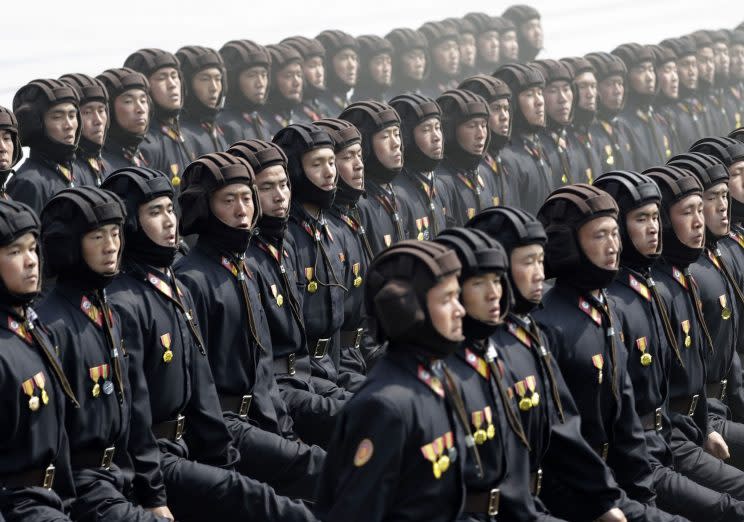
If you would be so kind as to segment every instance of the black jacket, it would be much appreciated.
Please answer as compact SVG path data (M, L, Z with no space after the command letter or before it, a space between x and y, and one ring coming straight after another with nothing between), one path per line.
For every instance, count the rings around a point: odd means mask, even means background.
M82 184L79 175L75 172L73 163L61 164L47 158L39 151L32 149L29 157L21 166L7 184L7 193L14 200L27 204L39 215L46 204L55 194L64 189Z

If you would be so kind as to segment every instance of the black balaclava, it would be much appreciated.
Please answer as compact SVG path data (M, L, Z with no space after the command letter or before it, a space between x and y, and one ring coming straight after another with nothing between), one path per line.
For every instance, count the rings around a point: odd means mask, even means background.
M169 178L160 172L155 170L139 167L127 167L112 172L103 182L101 188L112 192L121 198L126 209L126 218L124 224L124 236L126 247L124 251L124 259L158 268L170 267L173 262L178 249L178 237L173 247L157 245L142 228L139 221L139 211L141 206L163 196L174 199L174 190Z
M438 70L433 57L434 48L440 44L447 41L454 41L458 46L458 54L459 52L459 36L456 27L450 23L444 22L427 22L418 29L420 33L424 35L428 43L428 48L427 59L431 61L428 68L429 73L426 79L429 83L442 84L446 84L453 80L457 79L459 75L459 70L453 74L449 74L444 71Z
M464 170L469 171L476 169L488 149L488 142L490 138L490 132L488 133L483 153L478 155L465 151L457 139L457 128L468 121L477 118L483 118L488 122L490 115L490 110L488 104L481 96L465 90L456 89L446 91L436 100L442 111L442 124L444 140L444 163L451 165L458 171Z
M432 172L441 160L427 157L415 143L414 131L417 126L428 119L435 118L441 122L441 109L435 100L418 94L403 94L391 99L390 104L399 115L401 122L401 132L404 155L404 165L407 170L415 172Z
M80 73L63 75L59 79L72 87L76 91L79 101L79 106L81 107L90 102L100 102L104 104L108 113L109 107L109 99L107 90L103 83L98 79ZM89 140L82 134L82 120L81 123L81 132L78 144L78 150L82 151L88 156L99 157L104 144L100 145ZM109 111L106 129L107 132L111 121L111 115Z
M315 205L322 209L329 209L333 205L336 189L330 190L324 190L317 186L307 177L302 164L302 159L304 154L313 150L321 148L334 149L334 142L326 131L320 127L311 124L297 123L288 126L278 132L272 141L282 148L287 157L287 168L293 189L293 206L308 203Z
M701 138L690 147L690 152L699 152L713 156L723 163L729 169L733 164L744 161L744 143L731 138L725 137L719 138L715 137ZM731 213L735 222L741 223L744 219L744 202L734 198L732 194L730 199Z
M465 15L464 19L468 21L474 26L476 42L481 34L492 31L499 32L503 25L494 17L482 12L472 12ZM476 70L484 74L488 74L496 70L499 65L499 61L493 62L486 61L479 52L476 56Z
M359 59L357 80L355 88L355 99L363 99L383 100L387 91L389 90L391 86L377 83L372 77L370 69L371 60L380 55L386 54L390 56L392 63L393 48L390 42L384 38L374 35L362 35L357 38L359 49L358 53Z
M655 66L655 56L650 46L642 45L635 43L628 43L619 46L611 52L622 60L628 72L626 76L625 91L625 99L628 104L645 109L651 105L656 97L656 93L650 94L641 94L633 90L629 79L631 69L643 63L648 62ZM655 83L656 91L658 91L659 84L658 79Z
M0 170L0 193L4 193L4 186L8 178L13 171L13 167L20 161L23 156L22 146L20 140L17 120L13 112L4 107L0 106L0 131L6 131L10 133L14 149L9 168L5 170Z
M500 206L488 208L478 214L466 223L466 227L481 230L499 242L503 247L510 258L516 248L532 245L539 245L544 247L547 241L547 236L541 223L532 214L514 207ZM540 303L532 301L522 295L514 279L511 268L508 272L508 277L514 296L513 312L520 315L528 314L538 307Z
M234 40L225 44L219 51L225 65L227 73L227 94L224 106L236 111L251 113L259 109L264 105L257 105L246 99L242 92L239 79L242 72L252 67L261 66L266 68L270 74L271 59L265 47L249 40Z
M656 252L650 256L642 255L635 246L628 232L627 219L630 212L649 204L656 204L661 211L661 192L655 182L647 176L631 171L612 171L601 175L593 184L611 195L619 207L618 221L623 249L620 256L621 265L639 272L646 272L657 258L661 255L663 239L660 234Z
M713 48L713 41L707 31L699 30L701 31L696 31L689 35L694 41L698 51L705 48ZM715 86L700 75L698 77L698 92L702 95L707 95L713 88Z
M0 247L7 246L29 232L38 238L41 226L39 219L30 207L20 202L7 200L0 200ZM27 307L39 293L41 289L42 273L41 266L42 260L40 243L37 243L36 250L39 260L39 269L37 290L31 293L17 294L10 291L0 276L0 304L11 307Z
M227 153L246 160L251 166L257 177L263 170L279 164L287 172L287 158L282 148L273 143L260 140L242 140L230 146ZM287 228L289 213L284 217L267 216L262 213L258 220L257 224L260 234L272 240L283 240ZM287 184L291 187L289 176L287 176Z
M371 180L378 184L383 185L391 182L402 169L388 169L382 165L374 152L372 142L374 134L392 126L400 126L400 119L394 108L387 104L372 101L352 103L340 114L339 118L348 121L358 129L362 136L363 158L366 178ZM405 152L404 148L401 152Z
M227 77L224 63L219 53L212 49L198 46L186 46L177 51L176 56L180 64L183 77L183 89L185 93L182 112L184 120L209 123L213 123L223 105L227 92ZM222 89L219 100L214 108L204 105L193 92L192 83L195 77L202 71L211 68L217 68L222 73Z
M124 62L124 67L128 67L145 75L149 79L157 71L162 68L171 67L177 70L181 83L182 107L183 105L185 87L185 83L179 60L174 54L160 49L149 48L147 49L141 49L130 55ZM153 100L152 107L154 116L158 121L167 122L178 118L181 109L165 109Z
M680 269L685 269L691 264L696 261L702 252L704 247L691 248L683 244L673 230L670 215L670 209L678 202L692 195L702 196L703 192L702 186L696 177L688 171L672 166L658 166L644 171L643 174L651 178L659 187L661 194L661 213L662 235L664 246L662 256L665 260Z
M417 30L408 28L397 28L387 34L385 38L390 42L394 50L392 58L393 66L393 85L391 91L399 93L418 92L426 80L430 66L428 54L428 44L425 36ZM404 67L401 56L412 50L421 50L424 54L425 65L423 78L420 80L416 80L404 74Z
M501 99L506 99L509 104L509 113L510 117L509 130L509 134L505 136L496 133L490 129L490 137L488 145L488 150L493 156L497 156L503 148L509 141L511 136L512 122L514 111L511 91L506 83L499 79L491 76L483 75L478 75L465 79L457 88L479 95L489 104Z
M619 76L626 85L627 82L627 69L624 62L618 57L612 54L603 52L596 52L585 55L585 57L593 66L598 83L612 76ZM604 105L598 93L597 98L597 116L603 120L609 121L616 117L622 109L627 95L624 95L623 104L619 109L611 109Z
M545 228L548 240L545 249L545 266L547 278L556 277L558 284L565 283L584 292L605 288L611 283L619 271L602 268L590 261L580 245L578 234L580 227L588 222L601 217L611 217L617 221L618 208L613 198L605 192L593 186L580 183L561 187L551 193L540 209L537 216Z
M436 331L431 321L426 299L427 293L447 276L456 274L462 268L455 252L441 245L427 241L403 240L382 252L372 261L366 273L365 290L365 308L378 326L376 330L379 342L391 341L389 350L410 350L416 355L438 359L446 358L459 347L460 342L449 340Z
M257 193L254 187L254 172L249 163L243 159L224 152L219 152L203 155L189 165L184 171L181 192L178 197L179 208L190 210L184 213L179 225L179 231L182 236L200 233L200 239L214 245L217 249L239 256L244 254L249 244L253 229L261 212ZM254 209L253 219L249 229L231 227L215 216L210 207L210 199L213 193L230 184L243 184L249 186L252 192Z
M106 225L123 225L126 217L126 211L123 203L117 195L102 189L88 186L84 186L61 190L45 206L41 215L42 232L41 239L48 275L57 278L58 282L69 284L83 290L101 290L111 282L118 272L119 268L118 264L115 272L104 274L95 273L84 260L82 250L82 239L85 234ZM118 258L121 259L125 243L122 237Z
M528 123L519 105L518 97L521 92L534 87L544 88L545 81L539 69L529 64L508 64L499 68L492 76L504 82L508 87L512 93L514 102L513 109L512 136L514 133L523 134L532 134L543 128L542 126L536 126Z
M82 128L79 111L79 101L75 90L66 83L58 80L50 79L33 81L20 88L16 93L13 100L13 111L18 122L19 134L21 145L30 147L34 154L38 153L51 160L58 163L70 163L73 159ZM78 125L74 143L69 145L53 140L48 136L44 124L44 115L50 108L63 103L72 103L78 112L77 117Z
M356 144L361 144L362 139L361 134L355 126L344 120L329 118L316 121L312 124L320 127L328 133L334 144L334 151L336 155L345 149ZM338 178L334 204L352 206L356 204L360 198L365 194L364 190L355 189L346 183L339 174Z
M534 60L538 54L542 49L533 46L521 31L521 26L528 21L541 18L540 14L534 7L526 5L513 5L508 8L502 13L502 17L512 21L516 25L519 47L519 60L522 62L528 62Z
M132 89L138 89L143 91L149 96L149 83L147 79L143 74L128 68L119 68L115 69L110 69L105 71L96 78L104 84L109 96L109 130L107 136L107 141L104 147L112 143L120 144L123 148L136 149L145 137L147 130L142 134L133 134L123 129L117 120L114 106L116 98L125 92Z
M338 76L335 71L333 64L334 57L343 50L350 49L358 53L360 49L355 38L349 34L339 30L325 30L315 37L321 44L325 50L326 60L327 65L325 70L326 84L326 89L330 94L340 96L345 100L349 91L356 86L344 83Z
M434 242L441 244L455 252L462 266L461 272L458 278L462 287L468 279L487 273L494 273L501 277L509 270L509 264L507 254L503 247L494 239L486 233L478 229L457 227L446 229L435 238ZM468 314L466 309L466 314L463 320L463 332L467 339L484 340L491 336L498 327L498 323L487 323L479 320ZM502 280L502 295L499 301L501 316L501 320L509 313L512 302L512 292L508 277Z
M695 42L693 38L689 36L682 36L684 37L666 39L661 42L660 46L669 50L674 54L676 63L689 56L696 56L697 51ZM681 80L679 83L679 98L683 99L697 96L697 88L691 89L684 85Z
M564 81L568 83L572 90L573 94L573 99L571 108L570 119L572 122L574 113L578 100L576 89L573 83L574 77L571 67L561 61L545 59L533 62L533 65L539 69L546 83L546 87L553 82ZM545 115L546 121L546 128L552 132L560 132L566 129L570 124L564 125L552 119L549 114L546 107Z
M655 57L655 70L658 86L654 104L659 107L663 107L674 106L679 100L679 92L677 98L671 98L666 95L661 87L661 83L659 71L663 69L667 64L672 63L676 64L676 54L669 48L659 45L649 45Z
M573 79L574 103L574 109L573 124L583 129L587 129L591 125L595 118L596 110L593 111L580 107L579 102L580 95L576 80L579 76L585 73L591 73L596 75L596 71L590 61L583 57L570 57L559 60L564 64L570 68Z
M268 105L272 110L280 113L297 109L301 103L301 100L292 100L284 96L278 88L277 78L281 73L285 67L294 64L302 65L303 59L301 55L292 46L284 44L275 44L266 46L271 58L272 68L271 67L268 95ZM303 77L303 86L304 84L304 75Z
M285 44L290 46L301 55L304 61L308 60L315 57L320 57L324 63L324 71L327 70L327 65L325 62L325 50L322 44L317 39L300 36L295 36L283 39L280 43ZM325 87L319 88L311 84L304 78L303 91L303 100L311 102L322 93L325 92Z

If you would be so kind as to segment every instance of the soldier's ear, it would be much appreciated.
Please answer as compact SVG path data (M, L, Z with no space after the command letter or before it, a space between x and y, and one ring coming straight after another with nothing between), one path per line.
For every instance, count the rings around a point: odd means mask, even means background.
M401 280L390 280L374 295L375 315L386 336L396 338L401 336L408 331L424 322L426 317L413 287L409 282Z

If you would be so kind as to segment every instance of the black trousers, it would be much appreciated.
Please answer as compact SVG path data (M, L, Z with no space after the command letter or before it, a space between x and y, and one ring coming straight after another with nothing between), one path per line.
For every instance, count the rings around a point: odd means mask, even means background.
M0 491L0 520L6 522L70 522L70 520L63 512L62 502L55 492L39 488L25 488L21 490L10 490Z
M701 447L685 438L674 429L672 436L672 441L671 445L674 457L674 469L695 482L701 486L720 493L727 493L737 500L744 501L744 474L738 469L705 452Z

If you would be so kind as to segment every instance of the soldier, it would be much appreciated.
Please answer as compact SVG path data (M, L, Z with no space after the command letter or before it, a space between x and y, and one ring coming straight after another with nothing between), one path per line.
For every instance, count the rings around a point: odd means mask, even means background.
M361 101L370 100L383 102L388 98L387 93L392 84L392 58L393 48L389 41L381 37L373 35L364 35L356 38L359 46L358 57L358 78L351 101Z
M303 104L320 118L327 117L322 111L319 104L318 98L321 93L325 91L325 50L318 40L299 36L295 36L283 39L280 43L289 45L295 49L301 55L303 59L302 67L304 76L303 83Z
M41 289L39 234L40 226L38 218L28 206L18 202L0 201L0 306L3 318L0 333L3 345L0 378L3 394L8 400L3 402L2 456L0 470L0 520L70 522L63 512L63 498L72 495L68 440L64 427L65 409L80 406L61 367L49 335L30 305ZM7 117L11 112L2 112Z
M499 25L500 61L502 64L509 63L517 63L519 60L519 42L517 32L517 27L513 21L504 17L494 17Z
M466 18L449 18L445 20L455 26L458 33L458 44L460 56L460 64L459 79L465 79L477 73L476 65L478 52L476 35L477 31L472 21Z
M178 59L172 53L158 49L140 49L125 60L124 67L129 67L145 75L149 82L153 113L153 119L150 124L148 133L140 147L142 153L150 167L168 174L176 191L178 191L184 169L196 157L190 143L187 143L181 131L179 117L183 106L185 86Z
M500 36L499 32L500 26L496 18L481 12L472 12L465 15L465 20L467 20L475 27L476 57L475 72L480 74L489 75L498 68L500 61ZM470 76L462 75L465 79Z
M125 244L122 273L109 288L110 299L121 320L129 361L141 368L145 375L152 414L152 430L158 441L162 471L170 505L178 520L203 520L210 517L241 521L250 516L271 519L287 517L305 521L309 515L307 509L278 496L266 485L240 475L234 470L240 458L225 424L201 334L193 314L195 306L189 290L176 279L171 269L178 247L177 220L173 207L174 189L163 174L149 169L134 167L117 171L106 179L104 187L123 198L127 212L124 228ZM207 502L202 495L205 489L209 491Z
M730 55L729 85L725 88L726 94L726 103L727 111L733 121L732 128L741 128L744 122L744 30L735 30L730 33L729 57Z
M233 143L243 139L269 139L270 135L264 117L259 113L267 101L271 59L265 47L248 40L234 40L225 44L219 52L223 59L227 72L227 95L224 110L218 115L218 122L224 131L226 143Z
M681 147L680 151L684 150L684 146L680 143L677 127L677 112L675 105L679 99L680 95L679 85L680 85L676 62L676 54L670 49L660 45L649 45L654 55L655 73L658 84L657 92L654 102L655 109L663 116L668 123L672 140L671 141ZM672 150L676 153L679 150Z
M457 30L453 25L445 22L427 22L418 29L424 35L428 43L428 54L430 61L427 77L421 88L421 95L435 98L445 91L456 87L460 68L460 56Z
M426 37L417 30L406 28L396 28L384 37L392 44L394 52L392 58L393 72L392 70L393 85L390 92L401 93L411 93L420 94L427 71L428 62L427 51L428 47Z
M398 199L393 182L402 170L403 160L401 146L400 119L395 110L389 105L376 102L356 102L343 111L340 117L354 125L362 135L362 157L365 168L365 189L368 197L359 203L362 224L369 233L368 237L371 248L374 255L396 242L406 239L410 224L405 221L409 213L402 201Z
M316 446L309 446L299 440L274 377L271 340L254 273L245 265L245 255L260 209L254 188L253 171L246 161L225 153L213 153L204 156L189 166L180 200L182 208L192 209L179 221L180 234L200 234L196 244L187 255L176 262L175 268L177 276L191 292L196 306L195 311L217 387L218 394L227 426L242 457L237 469L242 474L271 485L279 494L311 500L325 452Z
M103 159L114 170L128 166L145 166L147 162L140 151L139 147L148 130L150 114L149 84L145 76L138 72L127 68L119 68L106 70L96 78L103 83L109 97L108 114L110 115L108 132L102 152Z
M73 169L75 150L80 137L81 129L78 97L74 89L67 84L58 80L35 80L22 87L15 95L13 101L13 111L18 121L20 144L30 148L30 156L23 164L7 185L7 193L12 199L25 203L39 215L49 199L62 189L80 184L80 180Z
M340 30L325 30L315 37L325 49L327 67L325 71L325 92L318 95L318 101L320 112L330 117L335 117L349 105L349 92L356 86L358 77L358 57L359 45L354 37Z
M727 118L722 117L714 91L715 66L713 46L713 41L706 31L697 31L688 36L694 41L697 50L696 57L696 62L698 70L698 91L705 113L707 134L720 135L725 134L728 130Z
M3 107L0 107L0 199L8 199L9 197L6 192L6 185L9 179L14 173L13 167L20 161L23 156L22 147L20 141L17 120L13 112Z
M444 139L444 158L436 169L436 177L440 179L450 199L447 209L446 222L452 226L462 226L465 222L483 209L498 204L498 197L495 190L496 179L482 174L479 167L485 155L490 135L489 125L490 111L488 104L481 96L468 91L456 89L446 91L436 100L442 111L442 123Z
M101 151L105 142L109 124L109 103L108 94L104 85L100 80L79 73L64 75L59 79L70 85L77 93L80 107L81 135L77 146L73 171L79 175L80 184L85 185L100 186L103 179L110 170L110 166L103 160Z
M707 32L713 42L714 64L714 70L715 70L712 96L717 109L718 117L724 119L720 123L720 128L723 134L732 128L737 126L735 120L734 113L729 111L729 101L726 89L730 82L730 56L729 52L730 38L727 30L712 30Z
M71 517L76 520L107 520L160 521L174 518L167 506L165 487L159 465L159 453L151 429L151 416L147 389L142 369L130 363L122 338L122 323L110 306L105 289L118 272L121 255L121 229L125 214L124 206L117 196L97 188L80 187L62 190L46 205L42 214L42 243L50 275L57 277L57 284L39 307L39 315L47 325L58 348L62 367L70 381L72 391L78 399L80 407L66 410L65 425L70 438L71 463L76 497L71 506Z
M302 104L303 78L302 64L303 60L301 55L291 46L284 44L268 45L267 47L272 63L269 86L269 98L267 103L261 111L266 122L270 135L275 135L283 128L293 123L310 123L319 117Z
M224 103L227 84L227 77L224 63L220 54L210 48L195 46L187 46L178 50L176 56L179 61L184 79L185 96L181 118L181 129L195 156L226 150L227 144L222 127L217 123L217 117Z
M380 342L389 340L388 351L371 372L365 384L342 412L332 441L317 504L320 518L329 522L354 520L359 522L398 519L425 520L434 522L455 520L464 502L463 474L466 451L478 452L473 443L468 449L465 443L471 437L459 385L442 360L455 351L463 339L462 326L463 309L458 300L459 288L456 275L461 266L454 252L435 243L410 240L399 243L376 258L369 270L365 291L365 307L377 322Z
M543 32L540 13L533 7L526 5L513 5L508 8L502 13L502 17L510 21L516 26L518 42L519 62L529 62L534 60L543 48Z

